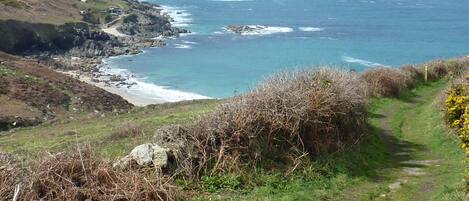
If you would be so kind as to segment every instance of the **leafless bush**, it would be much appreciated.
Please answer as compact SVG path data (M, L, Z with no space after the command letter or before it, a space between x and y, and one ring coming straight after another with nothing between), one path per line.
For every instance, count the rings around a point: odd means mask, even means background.
M421 67L424 68L424 66L427 66L428 68L428 79L431 80L435 80L440 79L447 75L449 71L446 65L446 61L440 60L435 60L437 61L432 61L425 64Z
M409 84L411 78L407 76L402 70L393 68L381 67L383 68L377 68L366 71L361 75L362 79L365 80L368 85L369 93L373 96L381 97L384 96L398 96L403 90L407 88L408 82Z
M15 193L15 189L17 185L22 183L25 174L25 170L13 156L6 154L0 153L0 198L7 200L12 200Z
M464 58L451 59L451 60L446 61L445 66L448 70L449 74L450 72L452 76L457 77L458 77L464 74L464 72L467 72L467 68L469 68L469 59L468 57L464 57Z
M51 154L45 155L32 162L28 172L14 172L7 175L13 178L21 178L21 193L19 198L22 200L175 200L178 195L178 188L172 186L169 178L157 175L154 169L147 169L131 170L123 172L113 170L112 165L95 157L91 151L85 150L78 153L71 153ZM2 198L7 198L12 197L12 190L18 183L12 180L8 180L1 183L1 189L7 188L6 196L2 193ZM3 173L0 177L4 177Z
M358 139L365 124L366 118L366 105L367 95L366 84L354 73L343 71L326 69L308 70L277 74L271 77L251 92L235 97L220 106L210 115L200 118L189 130L193 153L187 155L192 159L193 170L197 175L203 171L215 172L236 170L241 166L254 166L265 159L278 161L280 163L288 164L306 153L313 155L337 150L346 142Z
M401 69L407 78L406 81L406 86L409 87L413 87L419 83L419 82L423 82L425 77L424 69L420 67L414 66L416 65L405 65L401 67Z

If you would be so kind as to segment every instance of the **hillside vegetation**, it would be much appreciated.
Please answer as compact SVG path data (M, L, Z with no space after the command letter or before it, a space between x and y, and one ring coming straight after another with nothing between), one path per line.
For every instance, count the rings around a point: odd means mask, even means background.
M462 58L445 61L435 61L420 65L409 65L398 69L380 68L360 73L347 72L327 68L283 73L272 76L252 91L224 101L197 101L136 108L127 113L92 115L86 115L33 128L18 129L0 138L0 149L7 168L1 169L0 179L5 181L2 193L5 197L13 196L16 184L21 184L20 197L27 199L84 200L90 198L98 200L120 199L125 200L173 200L180 199L215 200L345 200L404 200L420 198L424 200L448 200L461 199L464 194L461 188L463 168L461 161L463 152L458 149L456 139L445 126L443 115L438 109L438 96L442 94L448 80L462 75L469 65L469 59ZM133 166L120 170L114 169L108 159L112 160L129 152L133 146L151 141L169 150L171 160L169 167L145 167ZM153 133L156 129L177 123L179 128ZM24 159L25 163L19 164L14 158ZM132 181L135 185L128 185L123 181ZM43 154L36 154L42 151L50 151ZM450 152L452 157L445 157Z
M0 20L12 20L23 21L33 23L38 23L60 25L69 22L83 22L84 19L80 11L86 11L88 10L96 16L91 18L102 18L106 17L101 12L111 7L121 8L125 10L129 7L127 2L123 0L88 0L85 2L78 0L60 0L48 1L26 0L0 0Z
M0 114L0 130L6 130L16 127L37 125L41 122L53 121L59 117L65 117L84 112L121 112L126 111L133 106L121 97L84 83L63 74L54 71L45 66L40 64L35 60L29 60L6 54L0 52L0 99L4 100L0 106L2 112Z

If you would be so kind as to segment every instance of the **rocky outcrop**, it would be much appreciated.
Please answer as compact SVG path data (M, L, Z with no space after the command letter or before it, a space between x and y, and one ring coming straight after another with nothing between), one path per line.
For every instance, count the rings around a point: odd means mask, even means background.
M160 14L161 10L155 7L155 5L147 3L139 3L134 5L133 12L125 17L124 16L123 25L116 29L124 34L134 36L144 37L149 38L153 38L161 36L167 37L172 36L177 36L181 33L188 33L187 30L174 27L171 26L170 20L171 19L167 17Z
M258 30L263 29L263 27L259 27L243 25L230 25L226 27L227 30L234 33L239 34L249 33Z
M134 148L129 155L126 156L114 163L113 167L117 169L126 169L130 167L134 163L139 166L151 166L156 167L163 168L167 165L168 159L167 150L161 147L156 144L143 144Z

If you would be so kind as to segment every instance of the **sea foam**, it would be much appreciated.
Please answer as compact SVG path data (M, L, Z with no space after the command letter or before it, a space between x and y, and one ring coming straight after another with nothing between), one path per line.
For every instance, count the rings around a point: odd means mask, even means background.
M191 18L191 14L189 13L185 10L178 7L169 6L163 5L162 4L160 8L162 9L161 13L164 14L169 15L174 21L171 22L171 26L172 25L176 27L186 27L193 23L193 19Z
M348 63L356 63L364 66L371 67L386 66L386 65L379 63L369 61L355 58L346 56L342 56L342 61L344 61Z
M176 44L175 43L174 48L181 49L192 49L192 46L187 44Z
M147 82L145 77L141 77L137 76L126 69L116 68L102 68L101 69L105 74L118 75L126 79L127 84L134 83L129 88L125 87L121 88L121 90L126 90L129 94L133 94L137 97L143 97L146 99L152 99L156 102L176 102L186 100L207 99L211 99L211 97L205 96L199 94L171 89L167 87L157 85L153 83Z
M324 30L323 28L313 27L299 27L298 30L305 32L315 32Z

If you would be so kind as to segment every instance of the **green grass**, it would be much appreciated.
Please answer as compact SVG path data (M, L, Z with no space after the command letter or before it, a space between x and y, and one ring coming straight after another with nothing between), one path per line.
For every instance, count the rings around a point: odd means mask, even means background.
M99 154L106 158L110 158L119 157L127 154L135 146L141 143L151 141L155 130L163 125L172 124L181 124L188 123L194 118L204 114L212 110L219 101L215 100L202 100L200 101L194 101L165 104L134 109L128 113L118 114L77 114L70 116L64 116L59 122L44 124L34 128L22 128L3 136L0 135L0 152L4 152L15 153L24 156L30 156L42 151L61 151L75 147L77 142L91 145ZM114 139L109 137L114 131L126 126L127 122L139 126L143 131L143 135L136 137L126 137L118 139ZM73 134L75 131L77 135Z
M48 83L40 78L26 74L19 70L14 70L2 65L0 65L0 76L2 76L9 77L7 76L19 78L27 83L34 84L46 84Z
M463 193L461 191L464 168L464 156L462 150L459 149L459 143L454 132L453 134L444 123L444 114L439 110L441 104L439 98L426 99L426 97L438 97L440 91L444 85L438 83L428 90L420 90L426 93L412 93L413 99L425 99L415 106L411 106L400 100L401 107L392 120L392 127L394 131L402 140L419 145L419 148L411 155L414 160L439 160L438 165L424 168L427 173L432 176L419 177L408 183L396 197L399 200L403 200L417 197L422 200L462 200Z
M86 7L99 10L105 10L111 7L118 7L124 10L128 10L129 7L127 2L126 2L122 0L88 0L86 3Z
M0 4L4 4L3 5L12 7L20 9L25 8L28 6L24 3L20 1L16 0L0 0Z

